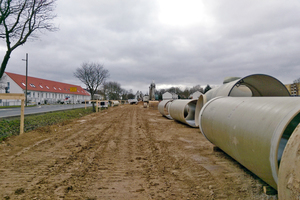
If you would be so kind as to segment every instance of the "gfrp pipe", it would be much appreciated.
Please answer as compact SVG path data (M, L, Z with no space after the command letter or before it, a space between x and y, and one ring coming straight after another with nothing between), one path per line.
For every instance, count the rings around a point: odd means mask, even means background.
M288 140L291 135L300 121L300 98L286 97L242 97L238 98L226 97L216 97L205 104L200 113L199 123L201 132L209 141L217 146L237 161L262 179L277 190L278 175L278 171L283 151Z
M198 127L195 123L195 111L197 100L198 99L190 99L186 100L175 100L170 104L169 109L170 116L175 120L179 121L188 125L192 127Z
M300 199L300 164L300 124L299 124L293 133L288 141L283 153L279 170L278 181L278 198L283 200L286 199Z
M271 76L262 74L254 74L230 82L222 85L216 88L214 88L205 93L207 101L208 101L215 97L220 96L246 97L257 96L291 96L285 85L275 78Z
M199 116L200 112L206 101L206 96L202 94L201 94L198 99L196 104L195 115L195 124L197 128L199 125Z
M114 106L118 106L120 104L119 101L111 101L112 103L113 108Z
M173 119L172 118L169 113L169 109L170 105L171 104L173 100L165 100L161 101L158 105L158 109L160 113L164 116L169 119Z

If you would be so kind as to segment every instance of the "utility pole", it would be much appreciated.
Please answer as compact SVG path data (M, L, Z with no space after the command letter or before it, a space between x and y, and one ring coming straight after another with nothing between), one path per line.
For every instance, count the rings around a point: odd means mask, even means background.
M25 107L27 107L27 92L28 78L28 53L26 53L26 59L21 59L24 61L26 61L26 85L25 88L26 86L25 93Z

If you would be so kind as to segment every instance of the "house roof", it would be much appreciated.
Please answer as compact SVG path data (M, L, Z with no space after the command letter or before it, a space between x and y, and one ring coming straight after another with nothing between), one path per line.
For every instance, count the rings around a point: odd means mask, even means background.
M58 93L71 94L84 95L88 96L91 95L80 86L71 84L63 83L49 80L32 77L28 76L27 79L28 84L27 89L27 90L34 91L38 91L49 92ZM12 80L16 82L16 84L20 86L23 90L26 90L26 76L8 72L5 72ZM70 87L75 87L77 88L77 92L70 92Z

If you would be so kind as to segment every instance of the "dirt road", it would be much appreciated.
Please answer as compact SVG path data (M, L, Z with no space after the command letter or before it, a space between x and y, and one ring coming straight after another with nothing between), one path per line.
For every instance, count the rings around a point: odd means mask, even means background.
M7 199L157 199L276 199L276 196L267 196L262 191L262 185L266 184L221 151L213 151L213 145L207 141L197 128L191 128L185 125L162 117L159 112L139 105L123 105L106 110L57 126L47 127L15 137L9 139L0 145L0 199Z

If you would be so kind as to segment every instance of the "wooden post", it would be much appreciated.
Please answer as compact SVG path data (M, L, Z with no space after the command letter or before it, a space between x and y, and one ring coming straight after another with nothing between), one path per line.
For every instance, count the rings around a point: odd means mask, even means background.
M86 108L86 99L85 101L85 110Z
M96 100L96 112L98 112L98 100Z
M20 126L20 135L24 133L24 99L22 99L21 102L21 111Z

